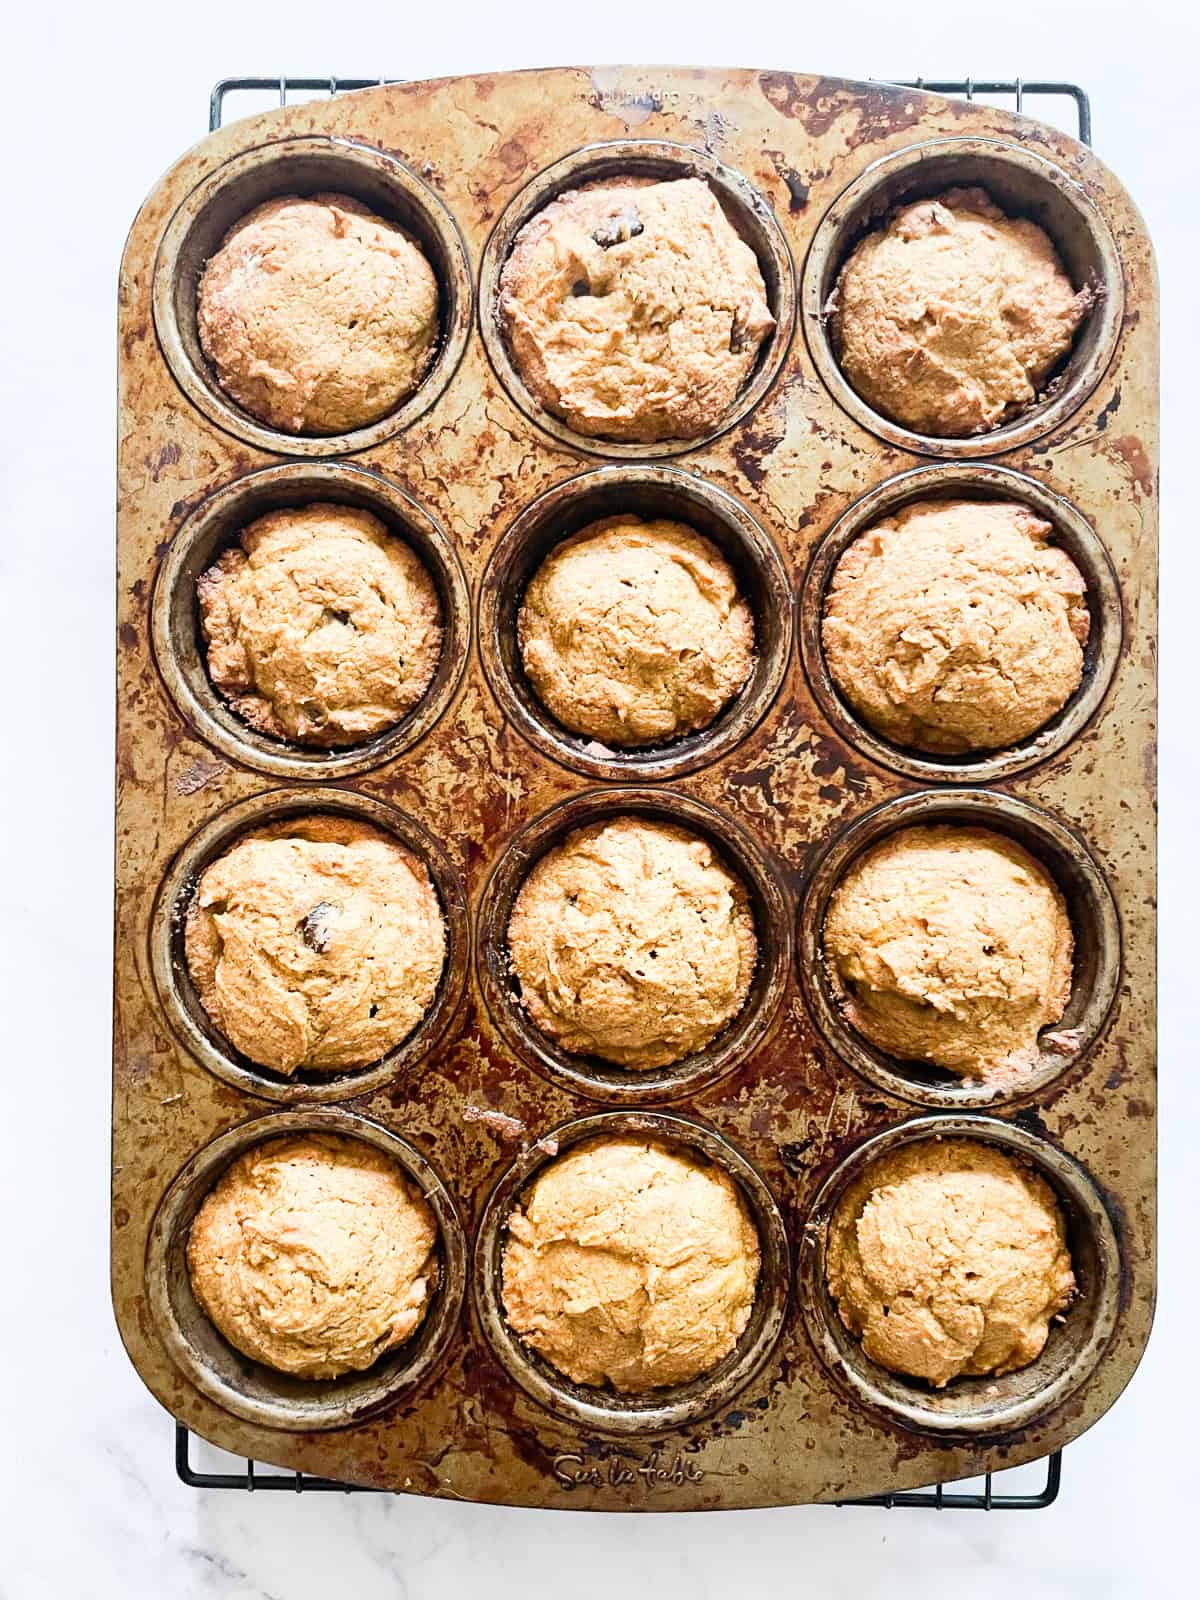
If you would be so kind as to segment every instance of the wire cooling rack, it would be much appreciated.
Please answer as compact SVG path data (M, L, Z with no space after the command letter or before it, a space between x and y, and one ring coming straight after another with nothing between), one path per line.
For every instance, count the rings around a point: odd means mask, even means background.
M1021 1468L1008 1469L948 1488L941 1483L924 1490L901 1491L837 1503L842 1506L996 1511L1037 1510L1051 1506L1058 1496L1061 1482L1061 1450L1026 1469L1040 1471L1040 1486L1018 1490L1012 1485ZM264 1470L253 1460L228 1456L231 1470L200 1470L191 1460L192 1436L182 1424L175 1423L175 1470L180 1480L189 1487L207 1490L261 1491L303 1493L380 1494L390 1491L346 1484L296 1471ZM206 1446L215 1455L226 1456L225 1452Z
M946 1510L1012 1511L1046 1509L1057 1499L1062 1481L1061 1450L1038 1463L1045 1473L1040 1486L1029 1490L997 1489L997 1483L1011 1483L1015 1468L949 1488L941 1483L924 1490L899 1491L843 1502L839 1505ZM921 78L873 80L933 93L1014 103L1010 108L1021 114L1032 99L1048 121L1057 122L1045 102L1071 102L1076 123L1074 134L1084 145L1093 142L1089 96L1080 86L1065 81L976 79L969 76L957 80ZM252 1458L230 1471L200 1470L191 1462L191 1436L183 1424L175 1423L175 1470L183 1484L198 1489L262 1492L369 1494L388 1492L339 1482L299 1472L261 1469ZM404 81L385 77L299 77L283 75L232 77L217 81L209 101L209 131L221 128L230 96L252 97L237 110L240 117L267 109L270 104L288 105L289 97L331 95ZM982 1481L982 1490L967 1487Z
M1013 101L1012 109L1022 114L1027 100L1039 100L1038 112L1048 121L1058 123L1060 118L1050 113L1045 101L1071 101L1076 122L1074 136L1089 146L1092 141L1090 98L1079 85L1063 81L1011 79L976 79L970 76L959 80L914 78L873 80L924 91L975 99ZM245 103L236 111L238 117L289 104L289 98L336 94L405 81L397 78L298 77L283 75L275 77L260 76L232 77L219 80L212 90L209 105L209 132L219 130L225 120L225 101L232 96L252 96L254 101Z

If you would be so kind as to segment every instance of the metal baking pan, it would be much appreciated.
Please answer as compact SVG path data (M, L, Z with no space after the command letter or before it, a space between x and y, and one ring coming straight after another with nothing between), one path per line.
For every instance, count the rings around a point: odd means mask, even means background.
M775 71L563 69L377 87L255 116L211 136L172 167L134 220L120 275L118 766L112 1221L112 1296L127 1351L148 1387L186 1428L236 1454L349 1484L518 1505L675 1510L790 1504L877 1494L1021 1464L1059 1448L1100 1418L1131 1377L1149 1333L1154 1293L1154 770L1158 294L1145 227L1119 183L1075 140L1020 116L915 91ZM493 314L497 271L519 221L566 183L616 170L700 172L760 259L778 325L744 393L709 439L641 453L578 437L540 412L509 365ZM830 563L857 527L918 491L1023 497L1047 514L1087 577L1095 627L1079 696L1030 746L973 762L919 762L862 729L824 672L817 623ZM505 1329L493 1279L503 1209L548 1152L607 1121L666 1131L728 1167L756 1209L766 1263L756 1315L727 1363L696 1387L623 1403L560 1383ZM286 1083L240 1059L206 1023L178 959L179 914L202 862L242 827L297 808L365 813L426 855L446 913L452 956L429 1022L383 1064L336 1078ZM1053 870L1070 902L1079 943L1068 1028L1019 1097L998 1101L877 1057L846 1031L819 965L819 912L837 866L886 828L927 816L982 819L1021 838ZM749 883L763 952L750 1006L700 1059L633 1084L547 1048L511 1002L503 950L504 911L522 868L576 819L629 808L674 817L709 834ZM367 1377L291 1386L230 1352L198 1314L179 1263L184 1230L204 1187L238 1149L282 1126L342 1126L396 1153L436 1205L447 1268L425 1331ZM996 1383L973 1379L938 1396L873 1369L839 1331L819 1270L828 1209L876 1146L951 1130L1014 1147L1055 1185L1067 1213L1083 1293L1036 1365ZM1039 218L1097 301L1067 366L1035 409L998 433L964 443L920 439L867 412L837 374L821 316L832 274L867 222L898 197L981 180L1011 208ZM204 679L189 584L249 514L316 495L368 505L419 547L438 584L449 626L430 698L392 733L350 752L303 752L244 730ZM290 439L241 414L212 383L194 334L194 280L224 227L262 197L305 188L347 189L418 233L440 280L443 318L437 360L417 395L374 427L340 439ZM546 541L623 500L630 509L674 508L719 540L735 562L757 616L761 659L743 695L706 734L650 756L619 757L574 743L541 714L515 664L510 627L521 584Z

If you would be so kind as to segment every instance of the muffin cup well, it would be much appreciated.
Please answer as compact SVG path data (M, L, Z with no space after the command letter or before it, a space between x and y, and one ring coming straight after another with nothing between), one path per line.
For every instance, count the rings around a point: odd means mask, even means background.
M153 314L160 347L180 388L211 422L250 445L288 456L333 456L363 450L400 433L433 405L453 376L466 347L472 316L471 273L465 245L451 214L434 191L393 155L341 137L314 136L282 139L241 153L208 175L186 197L169 222L159 246L154 270ZM422 248L438 282L439 337L432 363L417 388L390 413L373 423L340 435L293 434L270 427L240 407L222 388L200 345L197 327L197 292L202 271L234 224L260 204L284 194L309 195L322 192L346 193L409 234Z
M770 537L739 502L706 481L668 466L601 466L555 486L521 511L498 544L483 576L479 605L479 648L489 684L506 717L544 754L584 774L603 779L652 780L678 777L723 756L757 726L776 697L786 671L791 645L790 583L785 565ZM517 637L517 621L525 590L541 563L561 541L595 521L621 514L680 521L711 540L728 559L755 620L755 660L745 685L707 728L662 744L635 749L614 749L564 728L543 705L524 672Z
M204 1067L231 1086L264 1099L286 1103L344 1100L371 1092L411 1069L433 1049L457 1010L464 991L469 961L469 923L464 880L432 837L417 821L380 801L350 790L279 789L233 804L200 828L176 855L160 887L152 915L150 934L151 965L159 997L173 1032ZM440 904L446 928L446 961L433 1003L415 1029L379 1061L330 1073L302 1069L289 1077L254 1062L235 1049L207 1015L191 980L184 952L186 916L202 871L247 833L292 817L334 815L366 823L393 837L426 865Z
M159 1333L172 1359L199 1391L232 1414L255 1424L292 1431L326 1430L347 1426L386 1406L411 1397L446 1354L458 1326L466 1285L466 1241L454 1204L439 1175L416 1149L375 1122L342 1109L272 1112L232 1126L200 1150L174 1179L160 1204L149 1234L146 1263L146 1296ZM425 1316L406 1344L380 1358L369 1370L332 1379L306 1380L275 1371L234 1350L209 1320L192 1291L185 1253L191 1224L204 1198L235 1159L266 1140L303 1133L318 1133L360 1140L394 1160L425 1198L438 1226L438 1281Z
M1060 751L1086 727L1104 700L1120 656L1123 630L1120 589L1106 550L1093 528L1074 506L1033 478L995 464L948 464L915 468L883 482L851 505L819 542L801 587L797 627L803 663L812 691L828 721L842 738L876 762L906 776L925 782L994 782L1030 768ZM1041 728L1018 745L997 751L944 756L896 745L875 730L845 701L828 668L822 641L822 623L828 587L840 557L860 535L907 504L926 499L1006 500L1023 504L1053 525L1052 541L1071 557L1086 582L1091 628L1085 650L1081 685L1064 707Z
M477 1235L472 1271L473 1299L482 1330L509 1377L529 1396L555 1414L590 1431L623 1436L653 1434L683 1427L724 1407L760 1371L773 1350L783 1326L790 1289L789 1249L783 1218L769 1186L748 1160L714 1129L671 1113L605 1112L562 1123L532 1144L502 1177L485 1204ZM762 1262L756 1300L748 1324L736 1346L713 1370L687 1384L634 1395L574 1383L536 1353L511 1329L504 1311L501 1268L508 1218L539 1170L583 1139L632 1134L676 1145L721 1167L737 1184L748 1205L759 1236Z
M795 275L790 250L768 202L746 179L703 150L668 141L621 140L587 145L544 169L517 194L503 212L485 246L480 267L479 312L481 334L495 373L524 416L562 443L587 454L621 458L653 459L698 449L730 428L760 401L776 377L789 347L795 320ZM758 361L735 401L704 436L647 443L612 440L580 433L546 409L525 383L510 356L499 313L500 276L518 233L529 220L565 191L624 176L666 181L695 177L707 183L735 231L756 255L776 327L760 349Z
M864 1141L829 1175L813 1201L797 1251L797 1295L807 1330L817 1353L835 1380L859 1403L906 1428L923 1433L993 1437L1040 1420L1075 1392L1097 1368L1116 1327L1121 1301L1121 1259L1116 1235L1099 1190L1082 1167L1051 1143L1011 1123L978 1115L927 1116L894 1126ZM843 1326L825 1277L829 1224L849 1186L882 1155L916 1142L964 1138L992 1145L1025 1162L1047 1182L1062 1205L1079 1294L1060 1322L1053 1322L1044 1350L1032 1364L1003 1376L959 1377L940 1391L879 1366L864 1354L859 1340Z
M655 788L630 787L588 791L558 803L516 834L493 869L480 899L477 916L477 976L490 1016L508 1047L534 1068L569 1090L622 1106L655 1104L695 1094L738 1066L757 1047L767 1033L785 990L791 957L790 918L780 872L766 847L719 811L688 796ZM568 835L587 824L633 815L679 826L703 837L745 886L754 919L759 954L749 993L741 1010L705 1049L669 1066L643 1071L624 1069L600 1060L567 1052L538 1028L522 1006L510 961L507 932L514 901L534 864Z
M831 839L817 861L807 885L800 914L797 955L802 988L815 1025L840 1058L881 1089L906 1100L930 1107L959 1110L1018 1101L1044 1090L1084 1057L1101 1034L1117 992L1121 968L1120 927L1114 898L1101 869L1080 836L1049 813L1006 794L979 789L915 792L884 803L859 817ZM1065 898L1075 940L1072 986L1063 1019L1043 1030L1038 1061L1016 1088L1001 1090L923 1062L898 1060L875 1046L846 1019L836 981L824 957L823 928L830 896L854 860L870 846L901 829L932 824L964 825L990 830L1016 840L1047 869Z
M802 317L809 350L819 375L839 405L869 432L915 453L952 458L979 457L1009 450L1048 433L1082 405L1110 365L1123 323L1124 287L1121 264L1111 232L1081 186L1067 172L1026 147L990 138L944 138L902 148L873 161L834 201L815 231L803 272L801 290ZM916 433L873 410L844 377L833 346L826 307L842 266L863 236L881 225L893 208L958 186L982 186L1006 213L1036 221L1051 238L1075 287L1093 286L1097 298L1078 331L1067 359L1034 404L1008 422L989 431L959 439Z
M224 754L260 772L283 778L320 781L364 772L395 758L427 734L452 701L467 662L471 627L469 588L459 557L439 523L409 495L376 472L343 463L289 463L254 472L217 490L182 524L157 572L151 611L151 633L156 662L167 689L178 708L205 741ZM356 744L330 748L306 746L258 732L239 716L209 678L197 596L197 579L251 521L273 510L304 505L327 500L370 511L419 557L435 585L441 606L443 637L438 667L424 695L394 726Z

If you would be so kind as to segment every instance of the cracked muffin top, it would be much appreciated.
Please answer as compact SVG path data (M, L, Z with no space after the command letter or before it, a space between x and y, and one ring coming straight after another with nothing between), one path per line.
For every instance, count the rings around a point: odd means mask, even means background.
M327 1379L371 1367L383 1354L407 1341L424 1318L438 1274L436 1222L428 1205L396 1163L374 1147L354 1139L307 1133L263 1142L235 1160L202 1202L190 1229L186 1259L193 1291L203 1310L227 1341L241 1353L276 1370L304 1379Z
M865 1354L884 1368L942 1387L959 1375L1001 1375L1030 1364L1043 1349L1051 1322L1071 1304L1075 1283L1062 1212L1050 1186L1024 1164L994 1147L967 1140L928 1140L884 1154L850 1187L831 1221L827 1253L827 1282L844 1326L861 1341Z
M499 314L514 362L529 389L544 407L584 435L641 443L700 436L716 426L753 370L761 344L774 325L757 259L733 228L707 184L696 178L659 182L630 178L603 182L559 195L520 230L500 277Z
M859 243L843 267L828 306L835 349L846 380L874 410L913 431L933 436L966 437L997 427L1031 406L1070 345L1095 296L1090 289L1075 290L1047 233L1032 220L1008 217L981 187L965 187L902 206Z
M660 1068L701 1051L739 1013L748 995L757 957L757 941L746 889L701 837L674 825L633 815L583 826L535 863L516 898L507 932L511 966L520 986L520 1002L535 1025L568 1052L592 1056L633 1071Z
M244 835L201 873L184 927L187 967L203 1009L232 1046L255 1063L287 1076L301 1069L328 1072L375 1063L415 1030L434 1000L446 956L445 926L437 895L425 866L391 836L356 820L329 815L295 817Z
M632 1392L685 1383L711 1370L733 1349L751 1317L760 1269L760 1243L742 1192L723 1170L690 1156L684 1149L626 1136L583 1142L544 1167L510 1216L502 1263L502 1299L510 1326L553 1366L576 1383Z
M896 744L938 754L996 750L1026 740L1061 710L1080 685L1090 621L1084 580L1067 552L1048 544L1054 529L1025 505L1009 502L936 500L911 503L862 534L839 559L827 595L821 636L829 669L844 698L873 728Z
M399 228L344 194L319 193L305 199L291 194L266 201L237 222L203 270L197 293L198 338L221 387L244 410L273 428L293 434L331 435L350 431L381 419L412 393L431 364L438 336L438 291L435 276L422 250Z
M853 862L831 896L824 924L824 958L850 1024L880 1049L905 1061L927 1061L964 1077L978 1079L1000 1091L1016 1087L1037 1062L1039 1031L1062 1018L1070 994L1074 939L1064 898L1045 868L1011 838L985 829L950 824L905 828L879 841Z
M398 723L427 690L437 667L442 643L441 608L433 580L415 553L371 513L351 506L318 502L303 507L275 510L255 520L198 580L197 591L210 679L240 717L263 734L328 748L367 739Z
M754 624L729 563L713 543L681 523L619 515L588 526L562 542L547 556L528 585L518 619L518 637L523 666L537 694L556 719L572 731L610 745L633 748L671 740L708 726L744 684L753 663Z

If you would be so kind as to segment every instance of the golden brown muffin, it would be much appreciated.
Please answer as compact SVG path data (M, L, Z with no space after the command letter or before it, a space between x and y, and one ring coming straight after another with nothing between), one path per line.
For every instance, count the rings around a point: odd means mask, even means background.
M1063 896L1045 869L1014 840L986 829L951 825L908 827L884 838L854 861L830 898L824 926L824 956L850 1023L877 1047L903 1060L922 1060L1002 1089L1015 1086L1037 1061L1039 1031L1063 1016L1072 984L1073 932Z
M301 1069L330 1072L378 1061L415 1030L434 1000L445 961L446 935L440 904L425 866L392 837L363 823L343 817L318 815L291 818L243 836L202 872L186 919L185 962L203 1008L228 1041L253 1062L288 1076Z
M568 191L550 203L521 229L500 277L499 314L515 366L540 403L583 435L643 443L701 436L718 424L754 368L760 346L774 325L757 259L733 228L708 186L696 177L659 183L629 178Z
M829 670L846 700L876 731L897 744L942 755L991 750L1020 743L1058 713L1079 687L1090 621L1084 579L1067 553L1048 544L1053 527L1020 502L930 501L911 503L863 533L841 556L826 597L822 639Z
M699 1052L739 1013L748 994L758 952L754 922L745 888L703 839L676 825L627 815L579 828L535 864L517 897L507 930L512 969L521 986L521 1001L535 1025L569 1052L593 1056L631 1070L657 1069Z
M225 1339L241 1353L276 1370L306 1379L327 1379L371 1367L379 1357L407 1341L426 1314L438 1273L436 1223L427 1203L393 1160L359 1140L307 1133L270 1140L247 1151L230 1166L200 1206L190 1230L186 1259L195 1298Z
M348 196L324 192L310 197L281 196L255 208L235 225L204 269L198 289L197 326L200 342L221 386L242 409L279 431L320 435L340 434L367 425L389 413L415 389L432 361L438 336L438 291L435 276L421 249L404 232Z
M524 670L547 709L568 729L610 745L633 748L670 740L708 726L744 684L753 663L754 629L751 611L739 592L734 573L718 548L684 524L619 515L590 525L562 542L546 557L527 587L518 620L518 636Z
M579 1384L610 1387L626 1393L685 1383L713 1369L737 1344L753 1309L760 1267L758 1235L740 1190L721 1168L696 1160L684 1150L630 1137L597 1138L575 1146L543 1169L510 1217L502 1265L502 1299L511 1327L560 1372Z
M848 382L877 411L911 430L928 435L962 437L991 430L1033 404L1041 388L1066 353L1095 296L1090 289L1075 290L1047 233L1031 220L1007 217L981 188L969 186L900 207L882 227L864 237L844 265L828 307L837 357Z
M240 717L263 734L330 748L366 739L398 723L426 692L436 670L442 645L441 608L433 580L414 552L368 511L344 505L318 502L304 507L271 511L250 524L198 581L197 589L210 678Z
M826 1278L842 1321L872 1360L894 1372L920 1378L939 1389L959 1375L1001 1375L1030 1364L1043 1350L1051 1320L1066 1309L1074 1295L1075 1283L1062 1213L1051 1188L1025 1165L996 1148L968 1140L926 1140L883 1155L848 1189L830 1225Z

